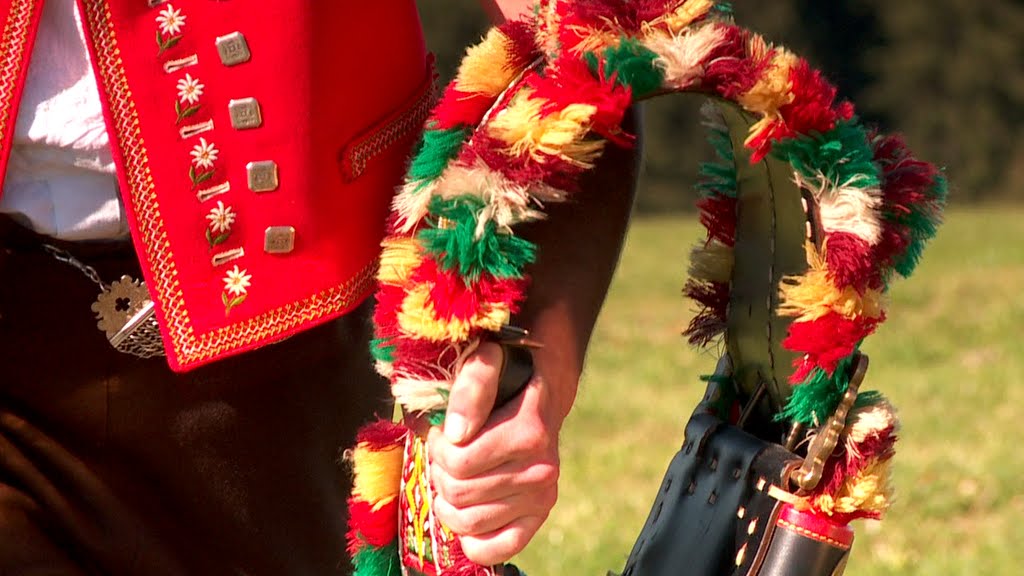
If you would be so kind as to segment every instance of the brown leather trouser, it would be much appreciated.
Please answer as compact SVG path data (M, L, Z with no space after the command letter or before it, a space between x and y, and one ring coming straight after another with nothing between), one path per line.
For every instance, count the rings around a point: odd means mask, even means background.
M171 372L162 358L143 360L114 351L97 327L90 308L98 290L82 273L39 250L35 239L6 222L0 222L0 575L311 575L349 573L344 540L348 473L339 462L339 450L351 445L358 425L386 409L387 387L373 372L366 345L369 329L365 305L358 311L277 344L180 375ZM126 273L140 278L133 251L126 245L70 246L108 282Z

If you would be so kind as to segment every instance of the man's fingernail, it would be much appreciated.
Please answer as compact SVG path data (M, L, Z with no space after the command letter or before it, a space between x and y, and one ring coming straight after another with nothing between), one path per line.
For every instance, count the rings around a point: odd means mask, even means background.
M465 438L467 431L467 424L465 418L461 415L452 413L446 416L444 426L444 434L450 442L457 443L462 442Z

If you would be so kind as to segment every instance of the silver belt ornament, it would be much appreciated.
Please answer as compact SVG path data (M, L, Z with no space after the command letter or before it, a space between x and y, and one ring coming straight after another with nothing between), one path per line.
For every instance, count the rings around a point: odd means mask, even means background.
M142 358L165 356L165 351L155 315L155 306L144 282L123 274L119 280L109 284L104 283L95 269L79 261L66 251L50 245L43 245L44 249L57 260L76 268L100 288L100 293L90 309L96 314L97 326L100 331L104 332L108 340L117 351Z

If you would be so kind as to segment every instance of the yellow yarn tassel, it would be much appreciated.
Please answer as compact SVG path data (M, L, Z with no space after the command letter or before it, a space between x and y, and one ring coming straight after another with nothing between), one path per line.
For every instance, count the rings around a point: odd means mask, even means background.
M674 34L678 33L684 29L699 18L705 16L714 5L714 0L688 0L669 14L663 16L651 21L647 26L663 26Z
M787 277L780 287L781 301L778 311L779 315L795 317L800 322L813 321L833 311L850 320L860 317L877 318L883 311L881 291L869 288L862 293L851 287L837 288L828 276L827 266L824 255L828 245L823 245L823 251L820 255L814 245L808 242L806 248L809 270L802 276Z
M740 105L748 111L774 117L781 107L792 102L794 98L790 76L792 70L798 63L797 56L784 49L778 49L772 57L772 61L751 89L737 99ZM771 47L760 35L754 35L750 41L750 50L759 58L767 57Z
M749 133L744 142L745 146L749 147L752 141L762 138L763 133L770 130L778 118L774 115L766 115L750 127Z
M572 104L542 117L541 111L547 101L531 97L532 91L522 90L505 111L492 120L488 128L492 135L508 144L510 156L529 154L534 160L543 161L544 155L555 156L582 167L589 168L593 166L593 162L603 149L604 141L599 139L584 140L591 127L591 119L596 111L596 106L581 104Z
M566 27L582 38L576 45L572 47L571 53L579 55L589 52L598 53L608 48L618 46L621 42L623 33L620 27L616 25L614 29L605 28L601 29L577 25Z
M467 340L471 332L477 328L497 332L509 319L511 314L506 304L483 304L477 315L468 320L457 319L443 320L437 317L436 312L430 301L430 285L421 285L410 290L403 301L401 309L397 315L399 326L404 333L410 336L424 339L434 342L457 342Z
M458 89L463 92L475 93L491 97L496 97L511 84L519 72L511 64L511 55L514 48L511 40L497 28L492 28L480 43L468 49L467 53L458 70L455 82Z
M893 491L891 483L892 458L881 461L876 459L871 462L854 477L847 478L838 492L834 495L824 494L814 499L814 506L829 516L838 513L846 514L861 511L883 514L888 508L892 500Z
M734 264L734 253L732 248L717 241L695 246L691 252L690 259L689 274L691 278L711 282L726 283L730 282Z
M379 268L377 276L379 282L383 284L402 285L407 282L410 274L422 261L419 244L413 237L388 237L383 240Z
M367 443L361 443L354 449L353 458L353 465L354 477L352 494L355 499L370 503L375 511L397 498L400 488L404 450L402 445L396 445L390 446L383 450L372 450Z

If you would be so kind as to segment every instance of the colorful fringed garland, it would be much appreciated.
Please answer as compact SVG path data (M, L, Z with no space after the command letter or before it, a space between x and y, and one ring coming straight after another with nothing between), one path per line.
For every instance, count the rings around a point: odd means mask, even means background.
M535 260L537 246L513 234L515 225L543 218L543 205L585 193L576 186L580 175L592 167L608 141L626 147L633 139L619 128L627 108L635 101L670 92L698 92L726 99L759 118L744 141L754 163L770 155L792 165L794 182L812 194L819 208L824 240L807 246L807 273L782 283L780 313L795 318L783 346L801 355L790 379L797 386L781 417L815 427L832 413L847 388L848 369L861 342L885 319L883 296L893 276L911 274L926 240L934 234L944 200L945 181L935 168L912 157L898 138L876 134L861 126L850 103L836 101L836 90L804 60L731 22L729 5L711 0L543 0L529 22L511 22L492 30L468 54L426 125L422 141L394 203L381 258L372 353L403 411L440 421L458 364L476 348L482 335L506 325L525 295L527 266ZM399 557L410 574L490 574L462 557L456 540L428 514L432 489L421 481L430 462L421 443L403 428L379 424L362 435L355 455L356 491L352 500L350 548L360 576L393 574ZM841 439L843 448L828 464L819 487L803 499L803 508L841 523L860 517L879 517L888 503L888 472L897 426L891 405L875 392L860 393ZM704 345L724 333L736 222L736 176L730 139L720 128L711 134L723 162L706 167L699 206L708 237L694 252L686 291L702 308L687 332L692 343ZM406 526L418 517L427 525Z

